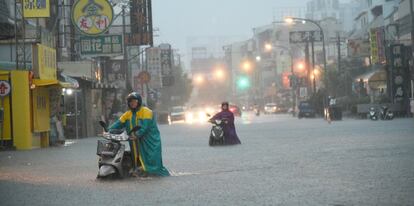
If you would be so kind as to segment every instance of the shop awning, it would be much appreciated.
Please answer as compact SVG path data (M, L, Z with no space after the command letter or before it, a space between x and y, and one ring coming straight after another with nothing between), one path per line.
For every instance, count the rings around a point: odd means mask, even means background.
M79 88L79 84L77 80L69 76L62 73L60 75L61 78L58 78L62 81L59 81L59 85L64 88L70 88L74 89Z
M33 80L33 84L36 86L47 86L58 85L62 87L63 88L71 88L75 89L79 87L79 84L77 80L68 76L64 74L60 74L59 79L60 80L51 80L39 79L35 79Z
M37 79L33 79L33 84L36 86L47 86L56 85L60 82L57 80L53 80Z

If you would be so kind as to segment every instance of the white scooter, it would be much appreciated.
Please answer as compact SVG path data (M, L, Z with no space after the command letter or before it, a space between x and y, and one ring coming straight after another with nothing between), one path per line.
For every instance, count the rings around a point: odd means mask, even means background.
M129 134L124 130L112 130L108 132L106 122L100 121L100 125L104 128L105 132L103 136L106 140L98 140L97 145L97 155L99 156L98 165L99 170L96 178L117 177L123 178L129 176L133 169L137 167L134 160L138 153L138 152L132 149L126 152L126 147L123 142L129 141L130 148L135 148L135 144L134 144L132 139L135 138L134 132L141 128L138 126L134 127Z

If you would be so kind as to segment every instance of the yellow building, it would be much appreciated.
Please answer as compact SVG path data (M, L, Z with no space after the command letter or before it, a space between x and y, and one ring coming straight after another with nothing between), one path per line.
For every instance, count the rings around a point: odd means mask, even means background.
M5 145L12 146L19 150L25 150L49 146L50 116L50 97L51 91L58 89L59 83L56 77L56 50L37 43L34 50L33 73L29 71L13 70L5 71L7 70L0 71L0 80L7 81L11 88L9 96L1 97L4 114L1 126L0 139Z

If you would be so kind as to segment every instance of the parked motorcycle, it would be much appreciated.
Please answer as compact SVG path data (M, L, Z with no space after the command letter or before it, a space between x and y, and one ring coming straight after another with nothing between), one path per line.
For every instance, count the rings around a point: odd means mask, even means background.
M226 119L215 119L217 120L208 121L213 124L210 134L209 143L210 146L220 145L224 145L225 141L224 131L223 129L224 125L228 123L228 120Z
M97 178L114 177L118 177L123 178L128 176L134 167L134 162L137 152L132 152L136 150L131 149L127 152L124 142L128 141L130 145L129 148L135 148L134 142L130 140L137 137L133 134L141 127L137 126L135 127L128 133L124 130L112 130L108 132L107 125L104 121L99 121L100 125L103 127L105 131L104 136L105 140L98 140L97 145L97 155L99 156L98 165L99 170L98 173Z
M370 107L368 115L371 120L378 120L378 115L377 111L374 107Z
M391 112L387 106L383 106L381 107L380 116L382 120L392 120L394 117L394 113L392 111Z

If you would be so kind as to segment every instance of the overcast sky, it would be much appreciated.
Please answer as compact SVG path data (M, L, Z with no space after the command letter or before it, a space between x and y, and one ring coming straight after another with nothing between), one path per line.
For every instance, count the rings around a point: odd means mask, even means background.
M171 43L173 47L177 48L187 57L186 50L188 46L188 37L229 36L244 38L248 38L252 36L252 28L255 27L270 24L274 18L280 14L280 9L299 8L305 8L305 1L295 0L225 0L152 0L153 18L153 23L154 27L159 28L158 37L155 38L156 44L163 43Z

